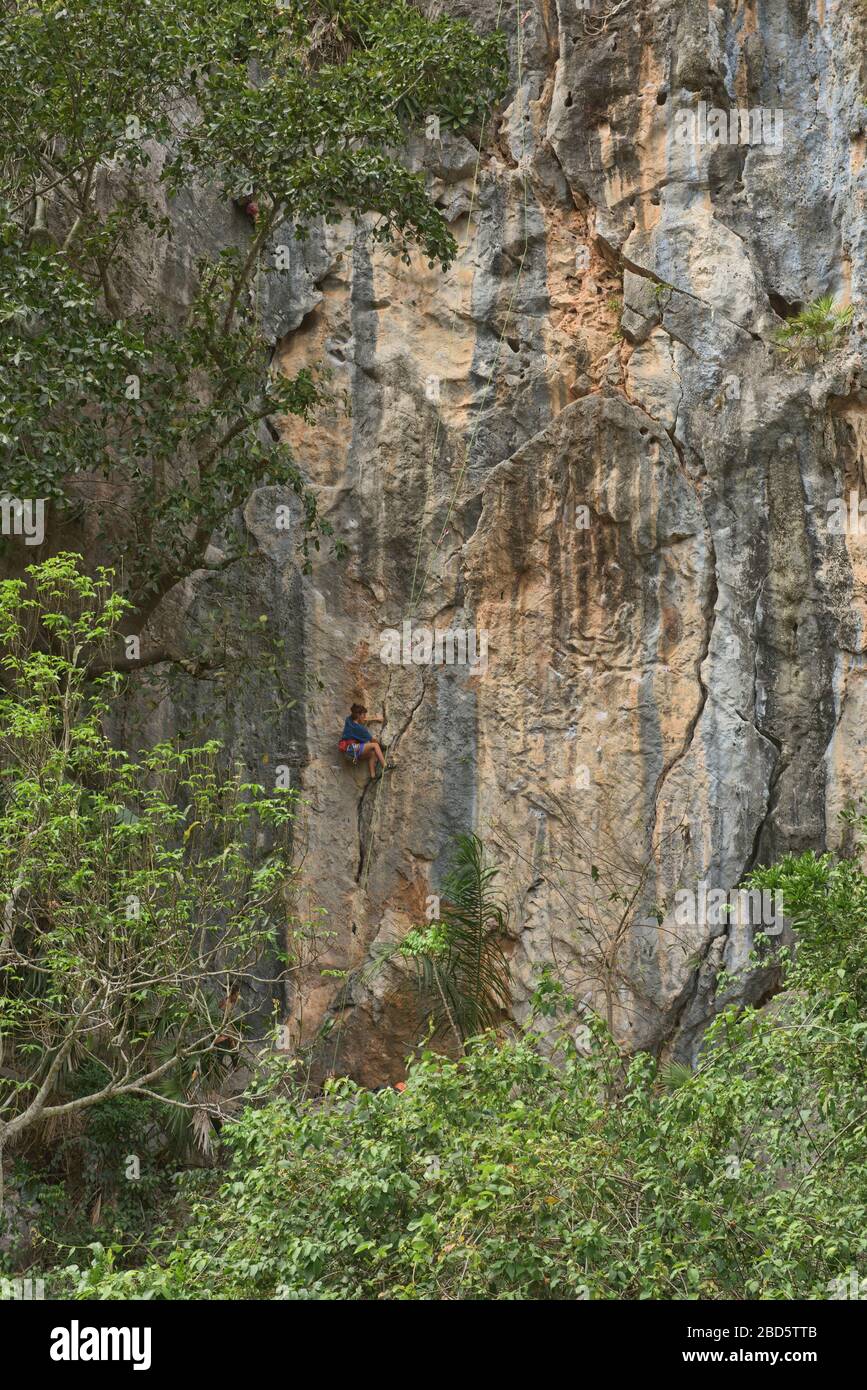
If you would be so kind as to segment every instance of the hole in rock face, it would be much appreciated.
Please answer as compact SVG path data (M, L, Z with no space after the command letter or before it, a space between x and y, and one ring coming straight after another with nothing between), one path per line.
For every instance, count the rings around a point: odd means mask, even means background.
M788 301L778 294L772 291L768 291L768 298L771 306L777 316L783 319L787 319L793 317L799 313L804 307L803 302L799 301Z
M742 184L742 176L747 150L742 146L721 146L713 149L708 167L708 183L711 196L714 200L724 197L734 197Z
M656 96L656 104L661 106L665 104L668 98L668 89L664 87L658 90Z
M573 104L573 96L571 91L569 91L564 102L564 106L569 109Z

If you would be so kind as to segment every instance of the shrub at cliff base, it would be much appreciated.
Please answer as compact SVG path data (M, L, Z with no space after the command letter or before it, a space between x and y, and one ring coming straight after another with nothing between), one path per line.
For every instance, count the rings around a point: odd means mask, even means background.
M168 1232L144 1268L122 1270L123 1251L98 1248L89 1269L67 1269L60 1282L82 1297L345 1299L772 1299L850 1297L867 1275L867 1155L865 934L867 882L855 863L806 855L760 873L761 886L781 888L800 943L796 961L785 960L785 991L765 1010L722 1011L708 1038L698 1069L662 1068L646 1053L624 1062L600 1026L580 1027L555 981L543 976L535 1001L537 1024L560 1038L557 1056L544 1056L531 1032L499 1044L490 1033L475 1041L457 1063L429 1053L410 1067L406 1090L370 1093L336 1080L323 1100L294 1102L264 1083L261 1100L224 1131L231 1162L227 1173L186 1182L177 1230Z

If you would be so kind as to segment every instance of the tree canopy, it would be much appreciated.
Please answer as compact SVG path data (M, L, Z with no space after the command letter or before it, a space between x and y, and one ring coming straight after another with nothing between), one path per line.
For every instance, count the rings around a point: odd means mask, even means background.
M110 479L119 500L107 553L112 561L122 552L127 593L145 616L177 579L195 566L216 526L262 482L286 484L303 498L301 514L314 545L324 531L298 462L262 423L275 415L313 416L328 392L323 375L307 368L287 379L271 368L273 345L261 324L255 289L259 276L286 274L274 248L346 216L364 223L372 240L404 256L414 247L445 268L456 251L448 226L403 157L408 135L433 113L446 127L478 120L504 88L505 58L501 35L479 36L464 22L425 16L407 0L189 0L120 7L112 0L22 0L7 6L0 41L0 304L7 349L0 370L2 484L6 493L74 507L81 474ZM198 261L185 302L164 306L142 296L138 268L158 240L173 236L173 202L180 190L205 188L254 200L254 218L240 221L238 236Z

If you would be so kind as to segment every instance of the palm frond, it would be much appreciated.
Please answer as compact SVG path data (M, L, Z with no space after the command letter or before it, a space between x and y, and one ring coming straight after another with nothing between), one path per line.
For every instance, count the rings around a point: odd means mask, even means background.
M665 1089L672 1091L679 1089L693 1079L692 1069L686 1064L680 1062L672 1061L660 1066L658 1074L659 1080Z
M850 327L853 316L853 305L836 308L833 295L824 295L807 305L783 325L775 336L775 344L797 365L804 365L809 361L817 361L841 345L843 337Z
M451 1031L461 1048L468 1038L496 1025L511 1002L511 970L503 944L508 910L496 897L492 885L500 869L487 863L484 845L475 835L458 836L452 863L442 882L439 921L411 928L402 939L375 948L359 977L368 986L388 962L399 956L416 966L418 988L440 1029Z
M444 957L434 962L441 976L443 989L463 1040L495 1024L510 1002L511 971L502 943L507 917L507 908L496 898L492 885L499 872L495 866L487 865L484 844L475 835L460 835L457 840L452 864L443 881L441 915L446 931L446 948Z

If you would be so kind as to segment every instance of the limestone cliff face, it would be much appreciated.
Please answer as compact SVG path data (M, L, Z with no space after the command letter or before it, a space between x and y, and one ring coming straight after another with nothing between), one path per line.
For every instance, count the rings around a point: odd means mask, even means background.
M314 428L281 423L349 556L341 563L320 553L302 575L293 532L275 526L275 508L294 499L265 488L250 499L235 534L215 537L207 564L166 600L156 622L202 650L202 662L143 675L128 713L129 728L219 734L263 779L287 765L300 792L298 919L319 921L323 952L285 1003L295 1034L308 1040L332 1017L321 1064L374 1084L397 1076L419 1029L410 983L391 971L369 986L320 973L358 970L375 946L422 920L457 832L476 829L500 864L510 904L515 1016L523 1014L539 967L552 962L577 993L609 1016L622 1039L690 1055L715 1008L715 969L744 959L749 932L674 918L674 891L733 887L752 866L787 851L840 843L839 811L864 790L866 537L829 527L829 500L867 489L867 397L858 382L865 339L867 18L854 0L571 0L450 0L446 9L510 35L511 95L473 142L445 133L412 149L462 249L448 275L384 255L350 225L318 230L293 252L292 272L264 305L283 370L322 360L332 368L336 408ZM855 306L854 327L840 351L799 371L786 366L771 341L783 318L825 292ZM389 664L381 659L383 633L407 623L486 634L486 662ZM342 719L354 698L383 715L396 769L374 788L336 754ZM776 113L778 143L702 140L700 101L711 111Z

